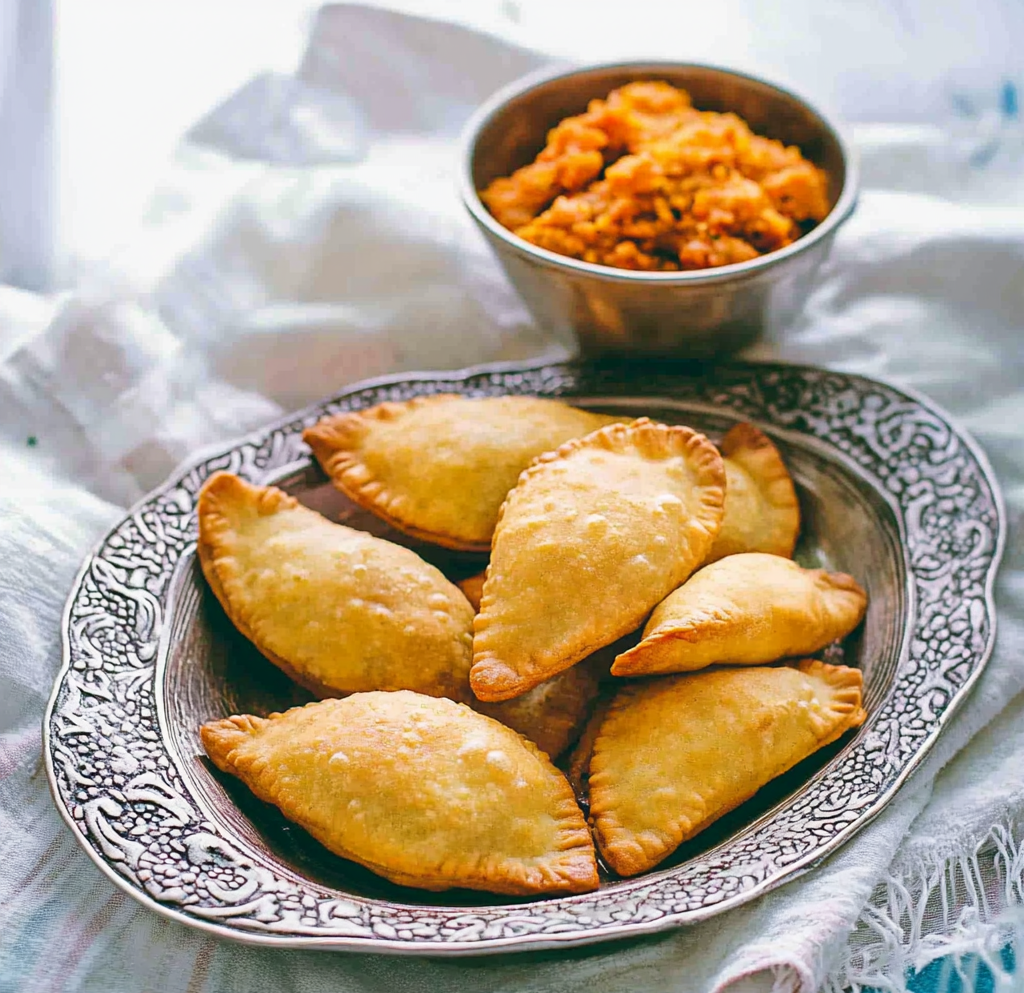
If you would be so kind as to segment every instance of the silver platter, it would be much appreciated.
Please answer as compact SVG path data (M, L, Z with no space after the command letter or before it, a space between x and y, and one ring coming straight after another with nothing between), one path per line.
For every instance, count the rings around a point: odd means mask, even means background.
M82 566L64 616L64 660L44 720L45 761L56 804L86 852L114 882L151 909L205 931L258 944L430 955L461 955L564 946L653 932L709 918L812 869L879 813L919 763L983 669L994 640L993 581L1004 542L1005 521L996 481L981 451L930 401L865 378L813 368L772 364L729 364L704 372L617 365L502 366L366 382L185 465L110 531ZM308 699L235 632L204 585L195 561L195 497L207 475L224 468L256 483L275 482L335 519L408 543L338 495L311 462L301 429L328 414L438 392L559 396L583 406L692 424L717 439L737 419L753 419L776 440L797 482L805 522L797 559L850 572L866 586L871 600L864 625L844 644L845 660L864 669L869 719L859 731L812 757L682 848L655 872L627 881L605 874L600 891L580 896L519 901L460 891L432 894L395 886L333 855L208 763L197 740L200 721L235 713L268 713ZM413 545L454 576L479 569L478 559Z

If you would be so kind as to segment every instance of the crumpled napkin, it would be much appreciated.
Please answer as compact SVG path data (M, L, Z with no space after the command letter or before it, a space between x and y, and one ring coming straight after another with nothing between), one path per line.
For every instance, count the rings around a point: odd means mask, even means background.
M990 950L993 916L1009 898L1018 902L1024 783L1014 758L1023 748L1024 557L1019 540L1024 501L1024 351L1022 347L1024 208L996 205L1022 190L999 164L1019 164L1021 125L1010 115L993 123L870 123L871 93L857 119L866 190L795 326L771 332L751 353L861 372L922 390L953 412L987 450L1005 490L1011 537L997 588L1000 636L988 670L923 766L878 819L816 871L740 909L699 925L646 939L551 953L441 961L246 948L161 919L112 886L79 850L52 806L40 763L40 719L60 658L60 612L80 561L105 528L198 447L235 436L357 379L387 372L567 353L566 345L535 328L457 203L453 180L454 138L469 111L499 85L544 62L541 54L451 25L352 5L321 11L302 68L294 77L261 76L193 127L159 186L138 237L87 285L57 301L0 289L0 929L0 978L17 990L437 990L802 990L869 980L899 983L903 969L948 950Z

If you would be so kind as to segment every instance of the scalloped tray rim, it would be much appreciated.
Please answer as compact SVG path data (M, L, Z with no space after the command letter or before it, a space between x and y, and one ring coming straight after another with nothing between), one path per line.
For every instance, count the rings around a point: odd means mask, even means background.
M938 727L917 750L900 773L869 809L812 855L797 860L760 883L703 909L668 914L649 922L607 925L582 932L569 931L441 944L392 939L306 933L292 927L280 934L237 926L231 927L185 913L154 898L118 873L93 846L59 795L53 760L50 725L63 680L70 668L70 645L67 635L72 608L96 555L125 520L133 516L158 494L203 462L261 438L313 413L324 404L367 389L420 381L462 381L480 376L536 371L547 368L585 369L587 364L576 361L554 361L549 357L535 360L488 363L455 370L408 371L352 382L333 394L232 439L203 446L179 463L162 484L139 499L97 540L77 572L62 612L62 658L43 716L43 757L50 794L61 816L86 854L109 880L140 903L165 918L220 937L255 946L393 954L428 957L467 957L496 952L533 951L561 947L574 947L653 934L703 921L754 899L813 870L878 815L921 764L942 731L970 693L992 655L998 624L994 603L994 584L1005 549L1007 526L1004 496L987 455L957 418L917 389L882 378L805 364L775 360L728 362L727 367L778 368L838 374L900 393L943 420L952 429L980 467L995 504L998 526L984 588L989 635L973 670L938 719ZM644 882L677 871L678 866L626 881L641 889ZM487 907L529 910L530 904L505 904ZM579 894L575 899L593 898L593 894ZM471 916L475 908L465 907L465 915ZM422 909L420 905L387 904ZM644 397L655 404L658 396Z

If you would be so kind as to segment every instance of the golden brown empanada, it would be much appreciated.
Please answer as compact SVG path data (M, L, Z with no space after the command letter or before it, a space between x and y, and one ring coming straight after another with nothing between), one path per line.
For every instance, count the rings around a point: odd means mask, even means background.
M486 569L484 571L461 580L456 584L463 593L475 611L479 611L480 601L482 595L483 585L486 578Z
M520 696L503 702L493 703L476 702L470 704L474 709L495 719L525 736L553 759L561 755L579 736L600 690L600 678L596 667L584 661L546 680Z
M596 736L589 775L591 821L601 856L620 875L631 876L654 867L685 841L756 793L761 787L865 719L861 698L862 677L859 670L807 660L794 667L728 669L640 682L623 688L614 700Z
M789 559L761 553L740 553L705 566L657 606L644 629L644 637L637 646L617 657L611 670L614 676L633 676L689 671L715 664L752 665L809 654L850 633L865 615L867 595L853 578L841 573L804 569Z
M201 729L202 745L221 770L238 776L261 799L274 804L329 849L397 883L435 891L459 887L516 895L590 891L598 886L594 847L567 781L538 749L510 729L453 701L403 691L363 693L311 704L267 717L237 716L205 724Z
M435 568L408 549L330 521L276 488L253 486L230 474L218 472L205 483L198 501L199 538L198 553L204 574L232 622L268 658L301 684L322 697L375 689L411 689L434 696L469 699L468 674L471 658L472 609L461 592Z
M452 395L434 395L397 403L384 403L362 411L328 417L305 431L303 437L334 484L349 498L410 535L454 549L484 551L488 550L501 505L523 469L537 456L620 418L579 410L556 400L517 396L475 399Z
M724 495L724 472L720 454L706 438L688 428L655 423L645 418L628 425L612 425L542 456L522 475L501 510L479 611L474 622L474 659L470 683L477 698L491 702L515 697L638 627L650 610L686 578L706 556L721 520Z
M706 561L712 562L729 555L745 552L763 552L792 558L800 527L799 505L793 483L779 452L769 438L752 424L744 422L735 425L726 435L719 446L724 459L727 480L724 516L721 527Z

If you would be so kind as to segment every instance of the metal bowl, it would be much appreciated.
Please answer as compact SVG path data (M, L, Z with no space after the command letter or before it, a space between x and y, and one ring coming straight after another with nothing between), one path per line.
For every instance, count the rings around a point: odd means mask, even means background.
M851 215L857 200L857 170L849 148L837 128L807 101L780 87L753 76L708 65L653 62L603 65L573 70L531 74L498 92L473 115L464 132L460 182L462 199L537 322L569 340L574 336L583 354L619 352L701 358L728 353L756 339L765 329L784 327L799 310L840 224ZM697 108L738 113L758 133L795 145L828 175L831 211L819 225L787 247L746 262L709 269L678 272L637 272L588 263L550 252L521 239L496 221L476 192L532 160L543 147L547 132L564 117L584 112L589 101L633 80L663 79L688 90Z

